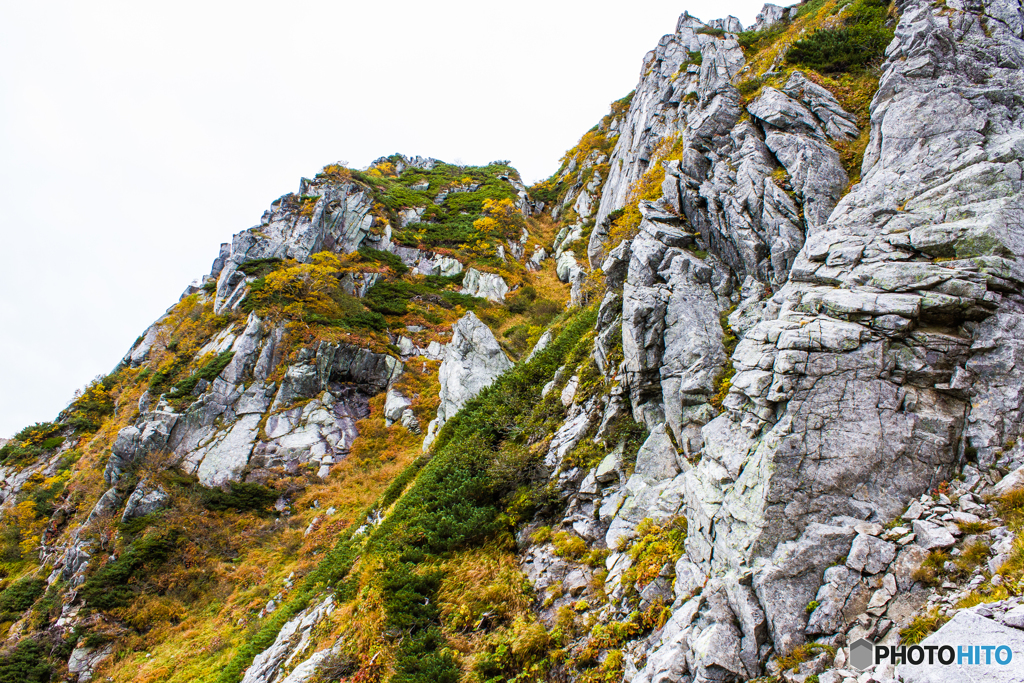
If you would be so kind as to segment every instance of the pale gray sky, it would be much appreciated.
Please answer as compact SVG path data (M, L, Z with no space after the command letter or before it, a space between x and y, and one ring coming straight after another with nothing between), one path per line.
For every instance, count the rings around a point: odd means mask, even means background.
M706 20L734 13L747 26L764 2L635 0L628 2L529 0L518 2L216 2L0 2L0 250L0 437L34 422L53 419L79 387L113 368L137 336L170 305L193 278L207 272L221 242L255 223L272 200L298 187L298 180L339 159L361 168L378 156L398 152L474 164L508 158L530 183L555 171L561 154L606 113L608 104L634 88L643 57L685 10Z

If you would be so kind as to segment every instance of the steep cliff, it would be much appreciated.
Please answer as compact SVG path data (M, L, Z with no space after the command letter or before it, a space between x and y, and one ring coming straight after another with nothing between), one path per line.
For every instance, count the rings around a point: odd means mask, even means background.
M259 223L223 246L210 271L137 340L116 370L87 387L54 422L29 427L0 449L4 573L0 605L8 636L4 676L283 683L314 681L637 681L843 680L853 678L845 646L862 637L889 644L944 637L979 625L1019 645L1024 574L1024 453L1020 441L1024 336L1024 184L1024 10L1014 2L950 3L815 0L790 9L767 4L749 32L734 17L705 23L687 13L644 59L638 86L571 149L552 178L527 189L507 161L476 168L393 154L361 172L333 164L272 204ZM871 680L928 680L942 672L878 666Z

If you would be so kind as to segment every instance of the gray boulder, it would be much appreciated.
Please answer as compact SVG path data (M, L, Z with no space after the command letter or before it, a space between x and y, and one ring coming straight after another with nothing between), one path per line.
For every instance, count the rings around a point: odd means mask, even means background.
M509 289L502 277L498 274L481 272L471 267L463 278L463 293L488 299L493 302L502 302Z
M965 680L976 680L996 683L1020 681L1019 665L1012 663L1024 657L1024 631L1006 626L993 619L987 618L972 610L960 611L936 632L923 640L920 644L923 648L950 646L956 652L957 648L978 645L1008 646L1012 652L1012 662L1008 665L999 665L993 657L990 663L945 666L936 661L930 665L926 661L919 665L901 664L896 667L896 676L905 683L959 683Z
M874 536L859 533L854 540L846 560L846 566L858 572L869 574L876 574L885 570L895 557L896 551L895 544L884 541Z
M131 519L155 512L168 506L170 498L161 486L151 487L143 480L136 487L126 503L121 522L126 522Z
M511 361L507 358L490 329L470 311L453 326L452 340L445 348L444 358L439 371L440 391L440 402L436 420L432 421L423 447L425 452L440 428L470 399L476 395L512 366Z
M953 546L956 541L955 537L943 526L931 522L919 520L914 520L913 525L913 530L916 537L915 543L926 550L941 549L947 548Z

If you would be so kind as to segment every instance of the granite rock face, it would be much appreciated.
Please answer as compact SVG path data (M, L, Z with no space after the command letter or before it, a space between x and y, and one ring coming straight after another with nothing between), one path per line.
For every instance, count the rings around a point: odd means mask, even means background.
M685 561L711 581L737 576L763 615L763 627L750 632L753 668L742 674L732 658L747 636L729 630L741 621L738 605L710 599L675 606L682 623L667 627L659 643L636 651L648 661L634 680L729 680L760 671L765 647L784 655L813 636L845 632L850 613L912 613L913 600L902 597L928 548L948 548L958 541L951 520L916 513L898 535L879 534L919 496L967 467L1017 469L1022 397L1020 386L1024 236L1024 112L1013 93L1024 90L1024 17L1017 3L992 0L973 6L952 6L945 14L924 2L899 2L900 18L871 108L870 137L859 183L852 187L832 142L852 140L863 125L827 91L797 71L743 107L734 83L745 61L730 33L716 37L688 14L649 56L615 150L588 250L590 261L604 270L610 291L598 317L598 340L622 330L622 368L601 367L610 379L619 379L633 417L655 434L670 434L677 467L639 468L629 480L598 487L597 502L610 550L634 532L639 521L685 515L689 526ZM681 138L682 159L666 162L662 200L638 204L643 218L635 237L607 250L607 215L626 204L628 187L649 168L651 149L672 132ZM788 11L768 5L757 20L760 29L786 19ZM620 559L612 554L608 584L614 596ZM691 51L702 52L700 67L684 63ZM728 391L719 410L710 400L724 386Z
M492 273L486 273L470 268L466 273L463 284L463 292L469 295L485 298L493 302L502 302L509 290L508 286L500 275Z
M453 326L452 340L446 347L439 373L441 403L438 409L437 418L430 423L423 447L426 452L442 425L457 413L463 405L491 383L512 365L489 328L479 320L473 312L469 312Z
M244 296L249 281L254 279L237 269L244 263L264 258L290 258L305 262L314 253L325 250L347 253L357 250L371 234L373 201L370 193L357 183L336 182L326 177L318 177L312 180L302 179L298 193L285 195L273 203L263 215L259 226L239 233L233 237L228 254L221 254L213 269L218 270L215 308L217 312L236 306ZM303 197L316 197L316 203L311 215L300 210Z

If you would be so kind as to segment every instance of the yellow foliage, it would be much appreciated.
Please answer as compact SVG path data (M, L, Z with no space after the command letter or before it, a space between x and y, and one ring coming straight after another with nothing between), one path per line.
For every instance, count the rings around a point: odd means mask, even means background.
M672 564L681 557L687 532L687 525L685 517L679 517L659 524L648 518L641 521L637 529L637 537L628 552L634 563L622 576L622 585L644 587L656 578L666 564Z
M474 629L485 612L493 622L505 622L517 616L528 612L532 601L532 593L529 582L519 568L514 553L491 548L484 548L467 551L441 563L440 568L444 577L438 595L443 625L447 631L457 632Z
M609 232L608 248L613 248L626 239L630 239L636 235L642 219L638 206L640 200L653 201L662 197L662 186L666 173L663 162L681 158L683 139L675 133L662 139L652 152L650 165L647 170L631 187L621 214L613 220Z
M173 347L175 354L182 356L193 356L214 335L226 327L236 316L232 314L218 316L214 314L212 300L199 294L193 294L186 297L173 307L160 327L154 349L150 352L151 368L160 370L165 369L162 365L169 355L168 347Z
M349 180L352 178L351 171L347 168L338 164L331 164L324 167L322 173L338 180Z
M302 198L299 213L301 216L309 218L313 215L318 198L319 197L311 196Z
M482 206L484 217L474 221L474 229L485 235L505 239L518 236L525 225L525 220L513 202L508 199L495 200L491 199L485 199Z

